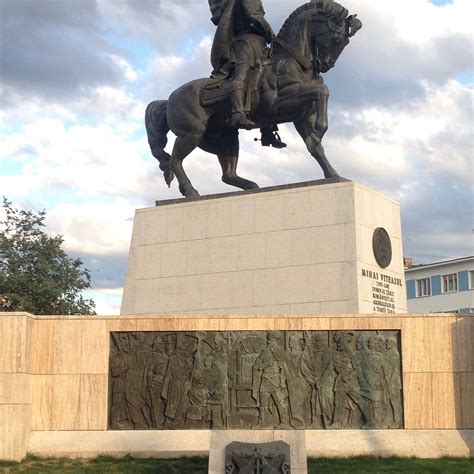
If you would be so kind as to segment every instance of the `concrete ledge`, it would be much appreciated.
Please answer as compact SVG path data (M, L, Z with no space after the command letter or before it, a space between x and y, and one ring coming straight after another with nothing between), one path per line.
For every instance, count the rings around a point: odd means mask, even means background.
M384 457L393 456L427 458L437 458L445 456L460 457L474 457L474 430L369 430L325 431L307 430L306 435L307 457L379 456Z
M211 436L213 432L204 430L174 431L32 431L28 451L35 455L43 456L94 457L100 455L122 456L129 454L135 457L167 458L185 456L208 455L211 447ZM474 457L474 430L381 430L365 431L355 430L339 431L307 430L305 434L306 438L306 451L308 457L340 457L370 455L375 456L412 456L422 458L436 458L445 456L466 457ZM278 434L287 432L269 431L271 439L282 439ZM245 438L244 431L240 431L239 440ZM218 437L222 432L216 431L214 437ZM262 430L261 437L266 432Z
M161 206L173 204L180 204L198 201L202 201L216 199L253 194L265 193L292 189L306 187L326 185L330 184L345 183L352 182L344 177L336 177L334 178L330 178L294 183L271 186L260 188L227 192L200 196L192 198L179 198L156 201L156 206Z
M211 430L171 430L169 431L32 431L28 451L34 455L58 457L62 456L87 458L105 455L120 457L129 454L135 457L160 458L172 458L186 456L205 456L209 455Z

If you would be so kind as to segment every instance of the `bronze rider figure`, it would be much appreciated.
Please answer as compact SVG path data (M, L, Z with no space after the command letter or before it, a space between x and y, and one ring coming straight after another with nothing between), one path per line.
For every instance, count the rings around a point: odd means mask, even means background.
M232 92L230 96L232 111L231 126L235 128L253 129L255 125L248 116L249 111L246 103L251 102L246 98L252 93L249 89L248 78L256 68L261 67L260 60L269 54L266 45L273 45L274 32L265 18L265 13L261 0L209 0L212 16L211 20L217 27L211 54L211 61L214 69L213 76L230 75L232 82ZM262 128L262 145L280 148L286 147L286 144L282 143L277 133L278 127L275 125Z

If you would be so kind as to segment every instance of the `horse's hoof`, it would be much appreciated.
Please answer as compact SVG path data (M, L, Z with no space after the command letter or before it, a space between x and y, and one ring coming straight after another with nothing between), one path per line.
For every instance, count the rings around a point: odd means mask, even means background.
M200 195L197 191L193 189L194 190L190 190L183 194L187 198L195 198L200 197Z
M337 173L329 173L326 175L325 173L325 179L339 179L342 177Z

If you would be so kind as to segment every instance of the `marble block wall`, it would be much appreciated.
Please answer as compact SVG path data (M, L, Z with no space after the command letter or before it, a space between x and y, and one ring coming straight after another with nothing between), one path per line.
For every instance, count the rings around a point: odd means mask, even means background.
M32 354L31 347L33 339L33 328L34 320L25 313L0 313L0 459L11 459L18 460L24 457L28 446L31 427L31 362Z
M306 449L309 455L324 455L323 446L327 455L380 454L427 456L453 455L468 456L474 452L474 315L436 314L397 314L383 317L375 314L291 315L146 315L81 317L39 316L15 313L0 313L0 459L21 459L28 452L44 456L94 456L98 454L164 456L209 454L210 436L208 431L138 431L107 431L110 332L114 331L321 330L401 330L405 430L368 431L364 430L346 432L337 430L306 432ZM418 437L425 441L418 445L412 441ZM351 440L349 444L340 442L341 438Z
M174 312L196 314L228 313L233 314L278 314L366 313L374 312L374 286L378 284L393 292L394 305L393 312L406 313L406 296L404 282L400 212L398 203L377 192L352 182L341 183L285 186L263 189L258 192L206 197L194 201L182 200L136 211L121 314L153 313L168 314ZM385 228L390 236L393 250L393 257L390 266L383 271L376 263L372 248L372 235L377 226ZM371 273L401 280L401 285L386 284L365 275Z

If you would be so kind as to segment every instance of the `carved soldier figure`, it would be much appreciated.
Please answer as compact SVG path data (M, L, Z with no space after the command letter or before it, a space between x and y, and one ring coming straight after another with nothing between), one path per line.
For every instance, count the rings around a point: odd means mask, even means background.
M144 388L148 401L151 407L151 412L155 428L161 427L164 421L164 401L161 395L166 371L170 355L166 354L165 343L161 336L157 336L153 345L152 351L148 358L147 365L145 369L145 378L146 384Z
M114 339L118 352L111 360L110 366L112 382L111 404L110 415L111 429L132 429L133 425L128 407L126 396L126 374L129 368L125 360L125 353L129 354L130 351L128 338L128 334L120 334Z
M178 340L176 348L170 357L162 389L162 396L166 403L165 412L165 427L172 428L178 428L183 426L186 411L189 406L189 401L187 397L194 367L194 359L197 348L197 340L193 338L189 346L186 346L184 341L185 335L178 335Z
M333 411L332 394L332 389L335 377L334 366L331 354L324 336L316 333L313 345L310 334L305 334L305 345L301 362L301 372L311 387L311 427L319 428L326 427L331 423Z
M383 367L387 382L390 401L389 427L401 427L402 415L402 411L401 388L402 390L400 371L400 355L397 348L397 340L388 336L385 340L385 351L383 354Z
M366 423L365 428L374 428L382 422L382 414L384 406L384 392L385 388L382 369L382 361L380 351L382 348L379 343L378 335L369 337L367 333L363 333L357 338L356 348L357 350L354 357L354 361L358 374L358 379L362 396L367 399L369 408L366 414Z
M368 350L367 364L363 367L370 391L371 418L369 421L369 428L373 428L383 421L383 412L388 400L387 385L384 372L382 354L385 348L385 342L383 337L377 335L369 338L368 343Z
M288 428L289 424L295 427L301 427L303 420L298 405L295 388L287 355L279 344L281 336L278 332L268 332L267 345L262 351L255 362L253 370L253 386L252 395L257 402L259 407L259 417L258 424L262 426L266 423L269 416L272 412L272 402L274 403L278 412L279 420L278 428Z
M251 129L256 125L248 118L251 92L249 86L249 79L261 65L261 59L269 54L266 50L266 44L272 44L275 36L271 27L265 18L265 12L261 0L209 0L212 16L211 21L218 26L214 39L211 54L211 62L214 69L213 76L226 75L230 74L232 82L232 92L230 97L232 110L231 127L238 128ZM262 137L262 145L278 148L286 147L276 132L279 128L275 125L271 127L265 127L261 129Z
M360 384L358 379L359 371L354 360L354 355L350 345L354 337L354 332L338 332L333 336L336 343L336 350L333 355L334 366L337 374L334 387L335 396L333 422L329 428L342 428L348 423L344 419L344 410L348 409L351 411L355 408L354 405L359 408L367 424L370 419L370 409L367 398L362 396ZM364 424L363 428L368 427Z
M112 376L118 378L113 390L117 391L114 396L122 398L122 395L118 395L124 390L128 413L135 429L139 429L143 430L151 428L153 424L151 418L150 408L147 404L143 396L143 388L146 363L150 348L145 342L143 333L124 333L118 338L114 340L119 354L114 361L112 368Z
M370 393L370 384L367 375L368 360L369 352L368 345L369 337L367 333L361 333L358 337L356 343L356 351L354 355L354 364L358 373L357 378L362 392L368 397Z
M210 420L208 405L210 394L208 388L204 382L202 373L198 371L193 374L192 382L188 392L188 395L190 406L186 414L186 425L192 428L198 428L203 426L203 422L209 422ZM208 423L206 427L209 427Z

